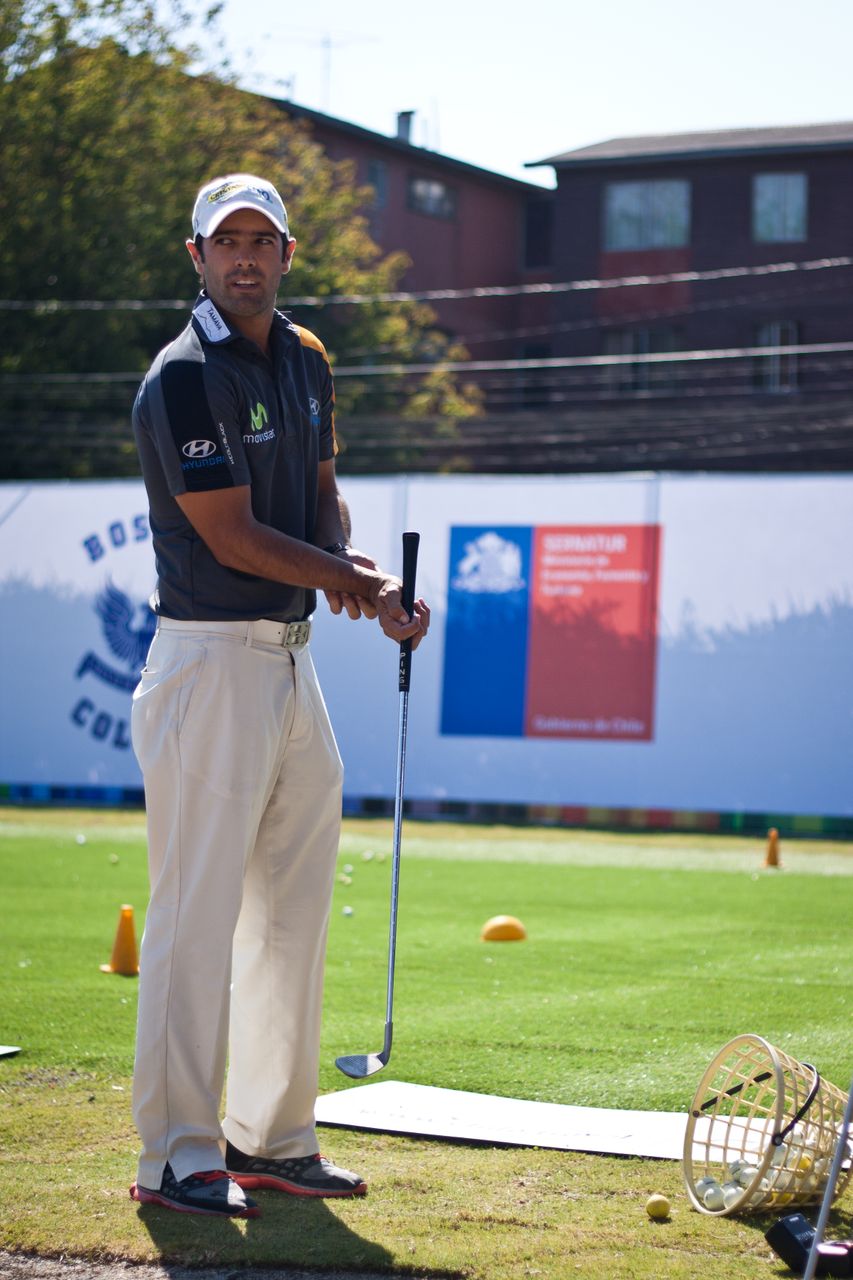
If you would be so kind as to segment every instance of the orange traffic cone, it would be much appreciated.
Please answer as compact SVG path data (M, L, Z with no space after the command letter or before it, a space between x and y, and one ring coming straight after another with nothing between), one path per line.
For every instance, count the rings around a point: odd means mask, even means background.
M775 827L768 830L768 839L764 865L766 867L776 867L780 866L779 851L779 835L778 831Z
M126 976L135 976L139 974L138 957L133 916L133 906L123 905L121 909L110 962L99 966L101 971Z

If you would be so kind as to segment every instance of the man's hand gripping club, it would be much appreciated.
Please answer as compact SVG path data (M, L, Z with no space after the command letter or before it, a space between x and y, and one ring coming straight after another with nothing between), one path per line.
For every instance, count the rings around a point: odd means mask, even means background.
M370 576L365 580L365 594L355 594L326 590L325 595L332 613L338 615L344 612L353 620L360 618L377 619L385 635L397 643L411 638L413 651L429 631L430 611L424 599L415 600L412 618L403 608L401 595L402 584L400 579L381 570L371 558L353 547L337 553L337 557L368 571Z

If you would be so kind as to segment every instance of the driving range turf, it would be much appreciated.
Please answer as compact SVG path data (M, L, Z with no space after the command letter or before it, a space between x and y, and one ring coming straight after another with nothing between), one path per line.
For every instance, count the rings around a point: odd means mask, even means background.
M24 1046L20 1056L0 1060L0 1248L53 1255L169 1262L234 1269L242 1265L474 1277L699 1277L720 1280L790 1275L763 1240L773 1216L716 1219L692 1211L683 1191L679 1163L444 1142L322 1128L325 1154L363 1173L371 1187L363 1201L312 1201L261 1193L262 1219L223 1222L134 1205L127 1196L137 1149L129 1103L137 982L98 970L109 957L121 904L133 903L139 935L147 896L143 818L138 812L0 809L0 869L5 914L0 939L0 1042ZM846 1090L851 1072L853 845L782 841L780 869L763 868L764 842L744 838L408 823L403 832L393 1059L379 1078L551 1102L643 1110L686 1111L705 1066L725 1041L755 1031ZM320 1091L355 1087L333 1067L337 1054L380 1049L383 1036L392 824L349 819L343 831L330 933ZM519 916L529 931L525 942L482 943L483 921L500 912ZM674 1203L670 1221L653 1224L643 1210L651 1192L664 1191ZM853 1236L850 1190L831 1216L830 1235Z

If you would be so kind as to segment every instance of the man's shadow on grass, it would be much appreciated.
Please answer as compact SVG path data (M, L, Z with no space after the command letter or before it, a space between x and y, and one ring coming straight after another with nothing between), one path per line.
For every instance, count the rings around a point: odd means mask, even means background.
M253 1220L180 1213L153 1205L138 1206L137 1217L149 1234L159 1254L159 1264L170 1274L182 1274L184 1268L220 1266L330 1268L387 1270L394 1258L387 1249L362 1237L337 1215L330 1204L321 1198L296 1197L273 1192L252 1193L262 1208L262 1216Z

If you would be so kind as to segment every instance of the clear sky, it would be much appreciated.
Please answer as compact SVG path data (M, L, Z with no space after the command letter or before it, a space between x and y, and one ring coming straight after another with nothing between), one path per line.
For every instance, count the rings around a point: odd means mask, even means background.
M714 0L702 4L689 0L490 0L432 0L416 6L401 0L325 0L313 10L272 0L225 0L221 26L230 58L243 87L281 97L391 135L398 110L415 110L412 142L483 167L551 186L553 169L524 169L524 163L614 136L853 119L853 0Z

